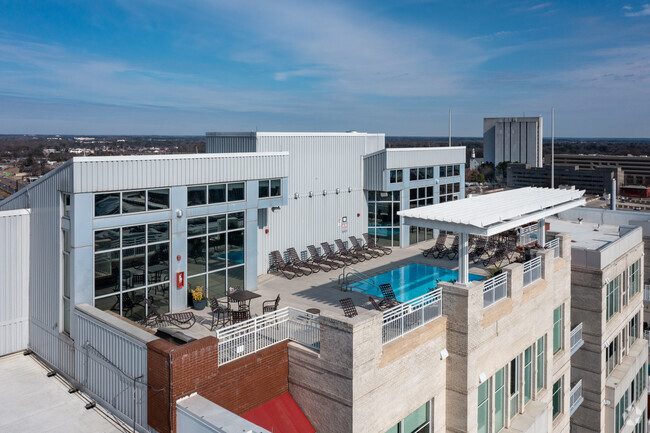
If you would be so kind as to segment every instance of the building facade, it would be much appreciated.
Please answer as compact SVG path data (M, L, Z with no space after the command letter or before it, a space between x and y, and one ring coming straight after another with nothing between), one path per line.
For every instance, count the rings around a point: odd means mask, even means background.
M496 166L502 162L517 162L530 165L534 167L542 167L543 163L542 143L543 137L543 125L542 117L499 118L484 118L483 137L484 162L492 162Z
M624 183L627 185L650 185L650 158L646 155L637 156L625 155L587 155L555 154L555 164L564 165L578 166L582 169L592 169L598 167L617 167L622 169L624 173Z
M611 193L611 179L617 180L617 189L620 190L624 175L620 168L614 168L602 167L591 169L581 169L577 166L556 165L554 168L555 185L568 185L575 186L576 189L585 190L587 194L600 195L607 193ZM551 187L551 168L549 165L542 167L532 167L527 164L509 164L507 170L507 186L510 188L519 188L528 186Z

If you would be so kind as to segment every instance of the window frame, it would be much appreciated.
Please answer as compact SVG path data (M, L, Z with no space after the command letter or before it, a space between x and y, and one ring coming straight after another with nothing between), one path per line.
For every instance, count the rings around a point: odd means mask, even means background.
M563 381L564 377L562 376L553 384L552 391L551 399L552 405L552 419L554 420L558 418L562 414L564 409L563 406L563 399L564 395L563 386ZM556 413L555 401L556 393L560 393L558 401L559 406ZM557 387L557 391L555 386L559 384L558 389Z
M564 344L564 304L562 304L555 308L553 314L554 314L553 323L553 356L562 350L563 350ZM555 318L555 314L559 309L559 318L557 319ZM556 336L560 337L559 338L559 342L556 348ZM559 329L557 328L559 324Z

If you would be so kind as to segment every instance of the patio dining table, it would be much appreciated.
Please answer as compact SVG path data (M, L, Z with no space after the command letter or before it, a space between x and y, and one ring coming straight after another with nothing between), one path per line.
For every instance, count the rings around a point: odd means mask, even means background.
M250 309L250 304L251 300L262 296L252 291L244 290L233 293L229 295L230 300L236 302L240 305L247 303L248 308Z

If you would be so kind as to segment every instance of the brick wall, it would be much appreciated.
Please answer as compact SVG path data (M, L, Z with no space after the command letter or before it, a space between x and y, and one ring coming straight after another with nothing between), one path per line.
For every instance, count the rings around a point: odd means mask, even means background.
M160 432L169 432L175 429L175 400L195 392L207 399L237 414L242 414L288 391L288 355L287 342L280 343L221 366L218 365L218 340L214 337L208 337L179 346L175 345L165 340L159 339L148 344L148 424Z

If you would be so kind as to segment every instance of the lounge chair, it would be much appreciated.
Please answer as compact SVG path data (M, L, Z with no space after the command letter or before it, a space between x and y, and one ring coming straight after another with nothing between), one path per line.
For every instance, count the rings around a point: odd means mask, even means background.
M388 247L384 247L376 244L375 240L367 233L363 233L363 237L366 243L367 248L370 249L380 251L385 254L388 255L392 253L392 249Z
M276 250L271 252L271 257L274 263L267 272L274 270L280 271L287 279L291 279L297 276L301 276L305 275L303 270L285 262L281 254L278 250Z
M399 304L391 284L389 283L379 285L380 290L384 299L378 304L381 306L385 306L388 308L395 306Z
M358 313L352 299L350 298L344 298L339 300L339 302L343 310L346 317L353 317L358 315Z
M330 260L320 255L318 251L314 245L308 245L307 248L310 254L310 261L315 264L319 265L326 272L332 269L336 269L342 266L342 263L332 260Z
M280 299L280 295L279 295L273 300L268 300L263 302L263 313L267 313L277 311L279 305Z
M369 299L372 305L375 309L379 311L383 311L390 308L391 306L386 303L381 303L383 302L377 303L377 302L373 297L369 297Z
M442 234L437 237L436 243L430 248L424 251L423 250L423 256L427 258L430 254L434 258L439 258L442 251L446 250L447 234Z
M308 270L308 273L315 273L321 270L320 266L302 261L294 247L286 249L289 254L290 261L293 266L303 269Z
M363 254L348 250L345 245L341 239L337 239L336 238L335 243L338 249L338 252L339 256L350 257L356 258L359 261L363 261L367 260L367 257Z
M488 243L487 238L483 236L479 236L476 240L469 254L469 260L471 260L476 264L487 251L487 247Z
M355 236L348 236L352 246L350 250L357 253L366 255L366 254L370 255L370 258L374 258L378 257L383 254L381 252L364 248L360 244Z
M214 328L220 324L224 326L230 322L230 308L229 304L225 303L220 303L215 296L210 299L210 305L212 316L212 322L210 330L214 330Z
M335 253L327 242L321 242L321 246L324 252L324 256L329 260L335 260L340 261L346 265L358 263L359 260L353 257L342 256L342 255Z
M451 247L447 248L447 250L445 254L449 260L452 260L458 255L459 251L459 240L460 236L455 236L453 241Z
M153 304L150 299L146 298L145 301L149 311L148 315L143 319L142 324L147 326L173 325L183 329L188 329L192 327L196 321L195 315L191 312L170 313L160 314Z

